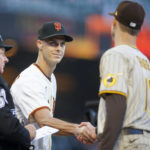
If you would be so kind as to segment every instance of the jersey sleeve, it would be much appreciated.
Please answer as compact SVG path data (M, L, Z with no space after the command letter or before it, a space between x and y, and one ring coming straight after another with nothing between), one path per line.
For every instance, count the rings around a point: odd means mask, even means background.
M105 53L101 60L100 65L100 84L99 95L103 95L107 93L112 93L119 94L125 96L127 96L128 95L127 90L128 68L128 60L119 53L115 52L116 53L111 52L110 54L110 52L106 54Z
M33 80L28 80L23 82L22 80L18 81L16 80L14 84L12 85L11 90L12 95L14 100L15 105L19 107L26 119L29 119L32 115L33 113L42 108L46 108L50 109L48 101L45 96L45 87L40 81L36 79L31 79Z

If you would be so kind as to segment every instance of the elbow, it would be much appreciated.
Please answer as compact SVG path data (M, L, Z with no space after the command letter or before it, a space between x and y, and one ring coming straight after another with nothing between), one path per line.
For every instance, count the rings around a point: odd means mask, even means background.
M44 126L47 126L48 122L47 120L41 120L37 122L40 128Z

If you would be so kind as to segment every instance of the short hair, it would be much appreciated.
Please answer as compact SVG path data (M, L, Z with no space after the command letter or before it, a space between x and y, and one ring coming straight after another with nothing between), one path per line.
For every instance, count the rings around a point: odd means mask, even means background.
M133 36L137 36L139 34L140 30L141 29L133 29L127 26L126 26L119 22L120 29L124 32L126 32Z

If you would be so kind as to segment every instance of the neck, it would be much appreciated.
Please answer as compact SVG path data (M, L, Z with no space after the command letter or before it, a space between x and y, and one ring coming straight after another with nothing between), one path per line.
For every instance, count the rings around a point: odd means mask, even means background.
M37 61L36 59L36 64L39 66L46 76L50 78L56 67L56 64L49 64L45 61L43 60L42 62L42 58L38 56Z
M115 46L124 45L129 45L133 47L136 47L136 42L137 36L133 36L129 34L126 32L124 32L120 31L116 33L115 36L114 40Z

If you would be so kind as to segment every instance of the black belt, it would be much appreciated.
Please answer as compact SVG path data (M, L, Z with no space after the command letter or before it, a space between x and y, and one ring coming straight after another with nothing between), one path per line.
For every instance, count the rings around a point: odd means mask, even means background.
M124 135L133 134L143 134L145 132L150 133L150 131L146 130L138 129L132 128L128 127L130 128L123 128L123 133Z

